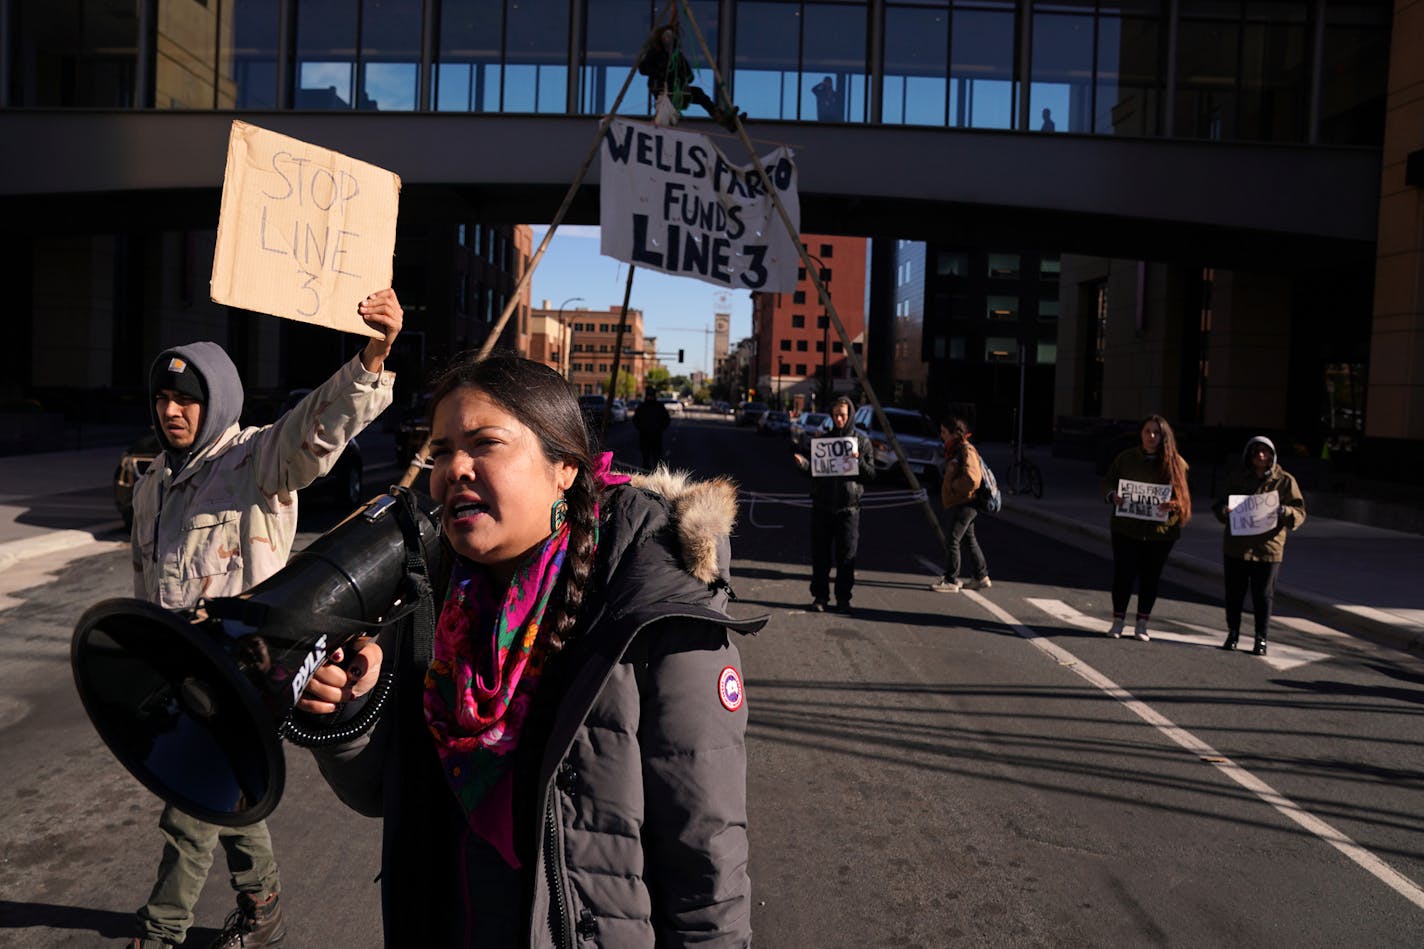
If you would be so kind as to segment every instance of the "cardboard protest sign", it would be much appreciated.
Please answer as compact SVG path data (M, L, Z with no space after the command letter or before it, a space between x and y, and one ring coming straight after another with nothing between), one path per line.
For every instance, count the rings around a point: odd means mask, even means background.
M356 307L368 294L390 287L400 178L389 172L353 158L238 121L232 122L211 282L211 298L218 303L373 337L382 335L365 324Z
M600 216L602 254L633 264L671 274L689 276L724 287L775 292L794 292L800 260L797 241L788 233L754 165L733 166L706 135L614 119L606 129L602 145ZM797 173L790 148L782 147L762 157L762 163L797 232L800 227Z
M853 436L839 437L815 438L810 441L810 457L811 473L813 477L822 477L855 475L858 471L858 459L855 455L857 443Z
M1169 517L1169 512L1160 508L1172 498L1172 490L1170 485L1141 482L1128 479L1119 479L1117 493L1120 500L1113 516L1165 523Z
M1281 506L1277 490L1249 495L1229 495L1227 501L1230 532L1233 536L1245 536L1262 534L1274 529L1278 524L1278 514Z

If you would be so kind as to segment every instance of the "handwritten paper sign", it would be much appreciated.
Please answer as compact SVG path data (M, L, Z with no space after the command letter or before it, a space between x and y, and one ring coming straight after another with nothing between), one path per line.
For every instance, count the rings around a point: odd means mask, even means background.
M776 211L766 185L752 165L734 166L706 135L614 119L605 131L601 152L600 221L602 254L619 260L671 274L689 276L724 287L775 292L795 291L800 251ZM800 229L797 171L789 148L782 147L762 157L762 163L795 229Z
M811 453L810 458L812 477L852 476L858 473L859 463L855 453L857 449L857 440L852 436L844 437L816 438L810 440Z
M1228 495L1227 506L1230 525L1230 533L1234 536L1246 536L1262 534L1274 529L1278 523L1278 513L1281 506L1277 490L1249 495Z
M1128 479L1119 479L1117 493L1120 499L1113 516L1164 523L1168 520L1169 512L1160 508L1171 500L1172 490L1170 485L1141 482Z
M382 335L361 320L356 307L368 294L390 287L400 178L389 172L353 158L235 120L231 128L211 284L211 298L218 303L373 337Z

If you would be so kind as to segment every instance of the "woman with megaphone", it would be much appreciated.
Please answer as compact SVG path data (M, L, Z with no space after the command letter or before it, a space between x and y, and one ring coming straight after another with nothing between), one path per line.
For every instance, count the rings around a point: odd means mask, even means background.
M530 360L503 355L457 363L439 381L431 401L431 494L440 504L447 562L435 568L438 618L432 635L408 635L389 656L374 642L317 670L296 708L308 721L363 703L384 667L394 672L395 690L369 734L315 751L321 771L341 799L360 813L385 819L381 881L387 946L566 946L579 937L606 945L749 944L751 915L745 801L745 701L738 653L728 634L756 632L766 619L736 620L724 613L736 487L726 480L699 483L663 470L633 481L609 470L610 455L594 456L574 391L554 370Z

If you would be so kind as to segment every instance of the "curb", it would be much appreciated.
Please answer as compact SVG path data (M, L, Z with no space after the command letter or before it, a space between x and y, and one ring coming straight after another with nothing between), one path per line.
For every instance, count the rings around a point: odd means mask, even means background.
M22 539L0 543L0 571L4 571L19 562L36 557L60 552L95 542L102 542L109 538L103 536L122 528L122 521L116 520L94 525L88 528L57 531Z
M1327 613L1343 627L1342 631L1361 639L1417 656L1424 656L1424 630L1414 630L1371 618L1342 608L1329 599L1311 591L1278 584L1275 589L1278 598ZM1056 531L1090 537L1106 545L1110 543L1110 528L1089 523L1055 512L1039 509L1014 508L1011 497L1006 497L999 516L1019 527L1052 537ZM1189 554L1174 552L1168 556L1168 564L1206 579L1224 583L1224 571L1220 564Z

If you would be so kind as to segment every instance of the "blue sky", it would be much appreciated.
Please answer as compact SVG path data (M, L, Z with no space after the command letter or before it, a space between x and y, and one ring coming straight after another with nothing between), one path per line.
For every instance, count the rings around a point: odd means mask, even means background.
M729 291L693 278L676 277L640 268L634 277L630 307L643 310L645 335L658 336L658 352L674 354L663 362L674 375L700 370L711 372L712 334L714 312L731 312L730 342L734 344L751 333L751 297L749 291ZM596 226L563 226L558 228L531 280L531 303L538 308L545 299L555 310L570 296L584 299L566 304L565 315L579 307L606 311L611 307L621 307L627 279L627 265L599 253L600 229ZM532 225L535 251L549 228L545 225ZM676 363L676 350L685 350L685 362ZM726 305L719 304L718 297L725 298Z

